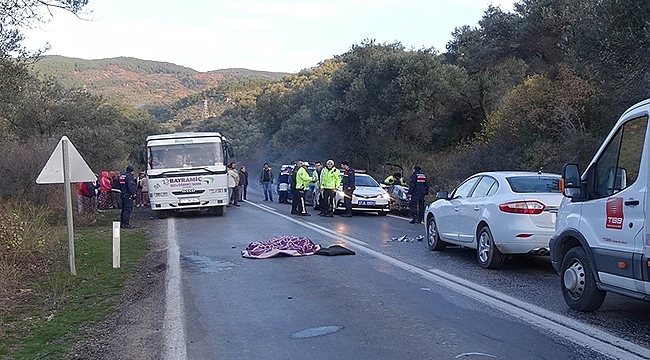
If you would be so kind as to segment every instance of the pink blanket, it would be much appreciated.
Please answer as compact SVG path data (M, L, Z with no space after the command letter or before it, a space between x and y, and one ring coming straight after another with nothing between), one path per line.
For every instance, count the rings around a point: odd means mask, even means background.
M320 249L320 245L314 243L309 239L310 238L286 235L284 236L277 236L269 240L250 243L245 250L242 250L242 257L251 258L268 258L280 255L289 256L299 256L312 255Z

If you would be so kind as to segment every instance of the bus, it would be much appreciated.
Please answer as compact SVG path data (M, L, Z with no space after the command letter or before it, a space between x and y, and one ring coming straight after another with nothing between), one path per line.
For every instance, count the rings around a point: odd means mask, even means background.
M232 148L228 141L219 132L181 132L177 133L152 135L146 138L145 156L151 209L157 213L159 218L165 218L174 212L187 211L207 210L214 215L220 216L224 214L228 202L227 179L227 172L226 165L233 156Z

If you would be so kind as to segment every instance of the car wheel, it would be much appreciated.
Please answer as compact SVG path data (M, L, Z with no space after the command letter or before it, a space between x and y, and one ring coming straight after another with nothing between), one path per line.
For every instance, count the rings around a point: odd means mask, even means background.
M561 283L562 293L565 301L569 307L575 310L587 312L597 310L602 304L607 293L597 288L595 278L587 255L582 247L573 247L565 255L561 265Z
M488 226L483 226L479 232L477 243L477 256L480 266L487 269L497 269L503 266L505 258L495 245L491 232Z
M377 212L379 216L386 216L388 213L389 212L383 211L379 211Z
M166 219L168 217L169 213L167 210L158 210L157 212L156 210L157 216L160 219Z
M443 251L446 247L447 243L441 240L438 231L437 226L435 220L432 215L427 222L427 229L426 227L427 235L427 243L430 250L435 251Z

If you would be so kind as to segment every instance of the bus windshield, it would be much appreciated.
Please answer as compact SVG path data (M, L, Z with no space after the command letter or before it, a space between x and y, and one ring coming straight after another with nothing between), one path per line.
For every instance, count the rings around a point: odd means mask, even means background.
M223 157L220 143L205 143L183 144L163 145L151 146L149 149L149 169L158 169L181 168L214 166L219 164L223 164Z

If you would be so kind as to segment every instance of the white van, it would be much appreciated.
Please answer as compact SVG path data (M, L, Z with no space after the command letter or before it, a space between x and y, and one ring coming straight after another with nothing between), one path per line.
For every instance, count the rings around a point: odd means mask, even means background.
M557 217L555 233L550 242L550 255L553 266L560 275L563 297L570 308L581 311L594 311L602 305L607 291L613 292L648 301L650 297L650 203L646 195L650 184L650 131L647 131L650 113L650 98L629 108L621 117L605 140L582 176L576 164L565 164L562 174L561 187L565 197L561 204Z

